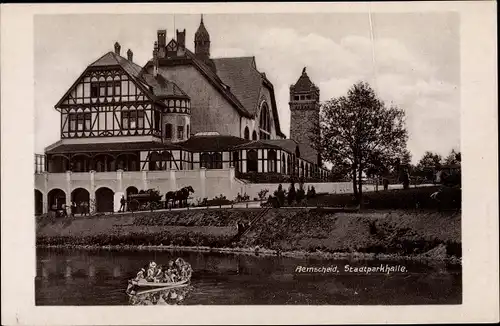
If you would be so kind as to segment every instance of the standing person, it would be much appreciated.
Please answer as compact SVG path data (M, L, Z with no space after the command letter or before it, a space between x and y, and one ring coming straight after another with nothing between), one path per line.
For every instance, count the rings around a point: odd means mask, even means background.
M124 196L123 194L120 201L121 205L119 211L119 212L123 212L125 211L125 207L126 201Z
M68 206L66 204L62 204L61 208L62 210L62 217L68 217L68 213L67 212L68 210Z
M386 178L383 179L383 184L384 190L388 190L389 184L389 180Z
M77 206L75 201L72 201L71 204L71 217L74 217L76 213L77 209Z
M88 212L88 202L84 201L84 203L83 201L81 205L82 207L82 212L84 216L87 216Z

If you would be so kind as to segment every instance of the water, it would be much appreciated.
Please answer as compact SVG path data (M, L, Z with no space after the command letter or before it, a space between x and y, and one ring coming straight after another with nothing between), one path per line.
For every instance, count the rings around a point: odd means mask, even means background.
M35 280L35 299L37 305L128 305L135 304L236 305L253 304L276 305L293 304L331 305L430 304L460 304L462 300L462 275L460 266L443 264L432 266L420 263L385 261L340 261L278 257L261 257L246 255L194 252L83 250L37 249L37 276ZM162 291L130 297L125 293L127 280L135 276L136 272L150 260L163 264L176 257L182 257L192 265L194 272L190 286L172 291ZM337 266L342 272L346 263L355 266L377 266L382 263L405 266L409 272L402 273L361 275L341 272L324 274L296 273L297 266Z

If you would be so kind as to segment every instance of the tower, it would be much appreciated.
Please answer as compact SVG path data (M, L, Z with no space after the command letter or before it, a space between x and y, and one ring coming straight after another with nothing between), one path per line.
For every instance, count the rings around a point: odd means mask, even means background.
M311 137L319 132L319 114L320 110L319 99L320 93L319 89L310 79L306 72L306 68L304 68L301 75L295 84L290 86L290 100L289 104L291 113L290 132L290 138L300 143L304 143L311 146L312 142Z
M195 44L195 55L204 61L207 61L210 57L210 38L209 34L204 25L203 19L203 15L202 14L200 24L195 34L195 38L194 42Z

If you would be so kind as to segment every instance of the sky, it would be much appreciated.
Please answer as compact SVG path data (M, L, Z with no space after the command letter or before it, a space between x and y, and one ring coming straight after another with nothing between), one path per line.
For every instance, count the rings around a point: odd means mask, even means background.
M409 133L408 148L412 154L412 160L415 164L427 150L446 156L452 149L460 150L460 61L459 14L450 12L430 13L372 13L371 18L368 13L263 14L216 14L204 15L204 23L211 37L211 57L255 56L258 70L265 73L274 86L282 131L289 136L290 111L288 106L289 86L297 81L304 66L312 81L320 88L320 100L325 101L345 94L356 81L368 81L382 100L402 108L406 114L406 125ZM167 29L167 39L175 38L175 29L186 29L186 46L194 51L194 34L200 22L200 14L137 14L90 15L39 15L35 17L35 56L35 151L41 154L45 147L60 139L60 117L54 106L88 65L113 48L115 41L120 42L123 56L129 48L134 52L134 62L142 66L151 58L157 29Z

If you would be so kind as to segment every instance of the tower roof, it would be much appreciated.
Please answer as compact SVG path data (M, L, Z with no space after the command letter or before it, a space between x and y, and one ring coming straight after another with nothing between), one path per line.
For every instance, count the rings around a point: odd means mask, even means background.
M200 24L195 34L195 41L210 41L210 37L208 32L206 28L205 27L203 20L203 16L202 14Z
M306 67L304 67L301 75L297 81L293 86L294 91L300 91L298 92L305 91L310 91L312 87L315 87L314 83L312 83L312 82L307 74L306 69Z

